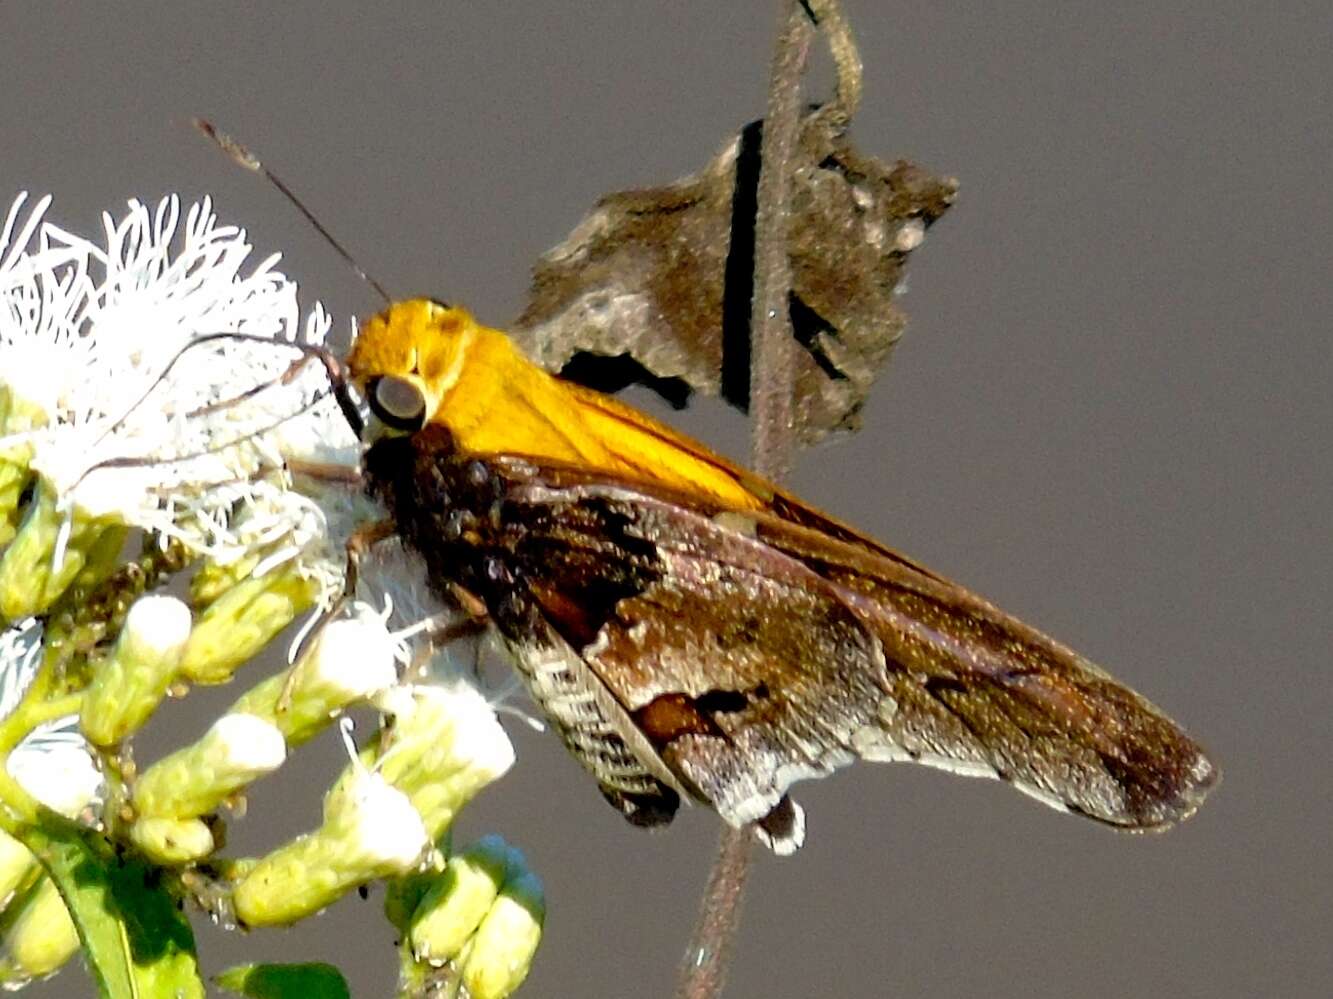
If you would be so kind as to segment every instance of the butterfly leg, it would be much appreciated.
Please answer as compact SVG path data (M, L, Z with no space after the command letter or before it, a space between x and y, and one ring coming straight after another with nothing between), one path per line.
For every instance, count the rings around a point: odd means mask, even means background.
M392 519L385 518L380 520L368 521L360 525L352 532L345 545L346 561L342 593L333 610L339 610L354 596L359 578L361 561L374 546L396 535L396 525Z
M460 618L448 612L433 616L422 622L420 628L430 636L408 666L408 674L413 675L424 673L426 665L438 650L463 639L480 637L489 628L489 618L483 615L479 617L471 613L468 608L463 608L464 616ZM474 674L477 670L479 655L474 664Z
M295 476L302 476L320 482L346 486L350 488L361 489L363 484L360 467L332 462L315 462L288 456L283 461L289 473Z
M487 631L491 622L489 614L483 601L461 585L450 582L448 586L448 594L455 606L451 610L442 612L424 620L415 629L425 631L430 637L408 667L408 675L423 674L427 664L436 651L460 640L479 637ZM478 644L475 651L473 666L474 679L480 679L480 648Z

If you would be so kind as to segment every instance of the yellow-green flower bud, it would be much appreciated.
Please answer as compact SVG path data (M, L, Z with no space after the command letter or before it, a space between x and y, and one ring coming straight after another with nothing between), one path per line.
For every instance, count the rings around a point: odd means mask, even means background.
M181 676L198 683L213 684L226 682L237 668L256 654L300 613L312 606L318 592L318 583L303 576L289 564L257 577L248 578L226 590L203 610L191 635L181 662Z
M157 863L170 866L178 866L202 859L212 853L215 847L214 837L208 825L198 818L180 819L147 816L141 816L130 826L130 839L147 857Z
M210 558L203 561L189 581L189 598L195 607L205 606L220 598L228 590L246 580L263 559L263 554L257 552L248 552L224 562Z
M143 724L160 703L176 673L191 629L191 617L188 607L176 597L151 595L138 599L129 611L115 646L110 655L96 667L94 678L84 693L80 716L82 731L91 743L102 746L114 746Z
M339 780L325 797L323 825L316 831L292 841L260 860L235 888L232 899L237 918L246 926L288 925L327 906L348 891L377 878L402 875L416 868L431 846L420 817L406 796L354 762L351 775Z
M0 448L0 545L8 544L16 533L19 523L19 506L22 496L32 479L30 465L33 449L30 443L22 442ZM6 432L0 427L0 437Z
M34 450L31 442L20 438L13 443L0 448L0 546L7 544L13 539L18 528L20 499L34 477L30 465ZM47 416L42 407L25 399L8 385L0 384L0 438L13 434L19 434L46 425Z
M79 940L75 926L55 886L48 877L43 877L38 885L17 905L23 906L11 924L4 940L4 956L0 960L0 988L15 989L30 981L54 974L79 950Z
M387 748L380 751L374 766L385 779L408 795L424 820L432 840L438 839L449 827L458 811L482 788L504 774L514 762L514 749L487 701L474 688L461 683L451 687L429 686L398 686L387 691L376 701L382 710L393 716L393 726L387 730Z
M544 891L540 879L530 871L525 870L508 880L471 940L461 960L461 977L472 999L503 999L518 989L527 976L541 939L545 913Z
M57 510L56 501L49 487L40 482L15 536L0 558L0 621L12 621L44 613L89 566L89 556L96 553L99 570L108 547L119 548L124 539L124 525L108 515L94 516L77 506L70 515ZM62 531L69 531L62 550L57 551ZM116 542L110 547L105 537L109 531Z
M269 722L251 715L227 714L218 720L199 741L166 757L146 770L135 784L132 801L140 815L183 819L201 816L214 810L228 797L260 777L278 768L285 761L286 749L281 733Z
M351 617L334 620L318 630L297 663L287 671L260 683L236 702L231 711L252 714L272 721L284 735L290 749L301 745L327 726L345 707L388 688L397 681L393 640L379 615L361 610Z
M501 836L490 835L450 858L443 871L434 879L413 913L410 930L410 938L414 955L418 960L434 965L440 965L457 957L476 931L496 900L505 882L509 851Z
M39 866L31 853L22 843L5 833L0 832L0 912L4 911L20 892L24 890L35 881L40 872Z
M24 393L22 384L0 382L0 436L24 433L47 426L50 419L51 406L49 401L45 402Z
M109 522L83 551L84 564L72 582L69 591L87 591L97 586L119 568L122 563L121 556L131 529L122 523Z

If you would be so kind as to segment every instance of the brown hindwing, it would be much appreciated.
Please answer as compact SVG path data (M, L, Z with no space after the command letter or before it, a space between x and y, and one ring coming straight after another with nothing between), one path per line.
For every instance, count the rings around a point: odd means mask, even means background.
M540 705L611 799L639 821L668 821L679 791L709 803L731 824L759 821L781 830L774 838L777 850L799 846L800 822L784 794L796 780L821 776L857 758L916 761L971 775L999 777L1049 804L1122 827L1151 829L1189 816L1217 777L1198 745L1151 704L1073 652L968 592L779 494L767 513L732 511L661 486L621 481L600 473L506 457L481 460L452 454L445 431L430 427L412 438L378 443L367 455L367 476L439 583L452 579L481 597L513 650Z

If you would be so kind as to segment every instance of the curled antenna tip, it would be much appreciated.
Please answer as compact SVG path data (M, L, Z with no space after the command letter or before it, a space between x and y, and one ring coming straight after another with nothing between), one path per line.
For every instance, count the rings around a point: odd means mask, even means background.
M194 117L191 122L197 130L210 140L239 166L254 172L259 172L262 168L260 161L245 147L229 135L218 130L212 122L202 117Z

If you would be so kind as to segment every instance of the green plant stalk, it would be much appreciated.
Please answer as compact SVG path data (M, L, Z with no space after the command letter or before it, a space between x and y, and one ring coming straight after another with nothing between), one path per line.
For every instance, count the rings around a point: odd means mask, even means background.
M193 935L188 922L171 895L152 875L152 868L116 857L105 840L47 811L41 823L27 826L18 836L51 876L75 923L87 965L101 995L109 999L129 999L142 996L172 996L181 999L201 999L205 994L196 959Z

